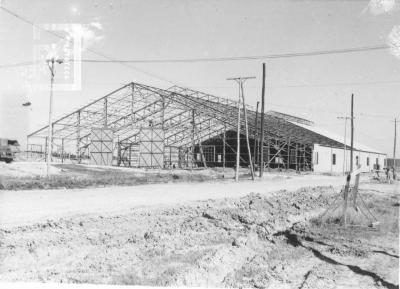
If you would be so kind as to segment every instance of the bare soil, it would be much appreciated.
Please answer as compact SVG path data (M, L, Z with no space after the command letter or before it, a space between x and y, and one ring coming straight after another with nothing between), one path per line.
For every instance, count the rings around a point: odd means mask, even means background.
M399 253L398 240L399 194L392 186L374 185L373 190L364 184L361 193L367 205L382 224L378 228L360 227L344 227L339 223L321 221L320 215L337 196L338 192L331 187L304 188L293 192L279 191L267 196L255 193L238 198L230 198L192 202L185 205L161 206L154 208L133 209L125 214L103 215L99 214L79 215L23 226L9 228L0 230L0 281L26 281L176 286L248 287L263 288L398 288Z
M219 167L206 169L202 168L184 169L154 169L100 166L80 164L67 164L55 163L50 166L49 177L47 177L46 162L14 162L10 164L0 162L0 190L35 190L68 189L94 188L116 186L135 186L145 184L173 183L192 182L202 182L207 181L233 179L235 173L233 168L224 168ZM283 179L301 175L293 171L271 170L270 177ZM248 168L240 168L239 175L241 179L249 179L250 176ZM302 175L309 174L303 172Z
M225 174L219 170L207 169L196 169L192 171L179 169L173 170L151 170L130 168L97 166L74 164L53 164L50 168L50 178L46 174L46 163L42 162L15 162L10 164L0 163L0 190L20 190L43 189L65 189L112 186L128 186L144 184L164 183L171 182L197 182L208 181L218 179L224 179L224 177L232 177L233 169L227 169Z

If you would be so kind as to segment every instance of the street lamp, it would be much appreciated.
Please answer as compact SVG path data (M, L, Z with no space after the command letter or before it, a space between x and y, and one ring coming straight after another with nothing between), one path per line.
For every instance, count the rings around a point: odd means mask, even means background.
M55 72L55 66L54 68L55 63L62 64L64 60L60 59L55 59L53 56L53 58L46 60L48 66L51 74L50 95L49 113L48 134L48 139L47 166L47 177L49 177L50 164L52 155L52 140L53 136L52 123L53 98L53 87Z

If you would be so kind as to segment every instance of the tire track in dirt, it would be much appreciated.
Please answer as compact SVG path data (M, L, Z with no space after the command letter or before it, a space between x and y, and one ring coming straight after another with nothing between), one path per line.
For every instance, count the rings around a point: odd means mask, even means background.
M260 255L260 246L272 247L273 235L278 232L289 228L295 223L306 220L318 215L322 212L322 207L327 204L328 200L332 198L332 188L308 188L293 192L280 191L275 193L275 197L263 198L258 194L251 194L237 202L235 209L224 209L220 210L210 209L202 212L201 217L217 228L221 228L226 231L232 230L232 227L243 227L246 232L244 237L235 238L231 247L223 247L214 256L206 255L189 270L182 272L177 280L171 285L178 286L219 286L226 283L226 279L236 271L243 267L245 263L251 263L251 260ZM261 287L256 284L251 284L255 287ZM258 214L251 214L252 210ZM306 191L309 195L303 195ZM324 194L320 193L324 190Z
M343 261L331 264L324 259L317 258L306 242L311 242L334 249L336 245L345 246L341 242L322 235L303 236L300 231L290 230L297 224L302 224L321 213L336 196L333 187L303 188L294 192L278 191L267 196L252 193L243 197L201 201L184 205L140 210L134 209L128 214L103 216L95 215L82 215L41 224L18 227L0 231L5 237L0 244L0 254L8 259L0 268L0 280L88 283L164 286L240 287L273 288L306 288L312 284L312 288L334 288L340 282L347 282L352 278L363 282L364 288L375 288L378 281L390 288L394 284L381 282L379 274L373 276L354 267L352 272ZM298 234L298 239L303 246L288 244L286 236L287 232ZM40 258L24 263L23 257L27 260L32 257L28 244L36 243L35 250ZM385 251L389 249L383 245L374 249ZM356 274L365 278L354 278ZM333 268L340 265L342 269Z
M394 289L399 288L399 286L389 282L385 280L374 272L368 271L363 269L358 266L347 264L341 263L323 254L318 250L314 248L304 245L301 241L298 235L294 233L290 230L287 230L278 234L283 235L286 237L289 244L295 247L299 247L299 246L311 251L314 255L314 256L323 261L332 265L338 266L342 266L346 267L355 273L362 276L369 276L374 280L376 284L381 284L389 289Z
M309 277L312 272L312 270L310 270L305 274L304 279L302 283L298 289L303 289L303 288L307 281Z

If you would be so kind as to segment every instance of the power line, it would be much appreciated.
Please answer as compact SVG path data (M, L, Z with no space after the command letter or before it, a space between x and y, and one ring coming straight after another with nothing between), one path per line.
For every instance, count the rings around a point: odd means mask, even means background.
M285 88L318 87L341 86L364 85L387 84L395 84L400 83L400 80L391 80L389 81L378 81L356 82L331 83L315 84L304 84L282 85L267 85L268 88ZM9 64L1 64L0 69L5 68L10 68L26 66L35 65L39 64L42 62L26 61L25 62L21 62ZM195 87L210 88L227 88L230 86L197 86ZM83 59L82 62L87 63L87 60ZM254 87L253 85L248 87Z
M85 63L117 63L121 64L134 63L144 64L155 63L185 63L208 62L242 61L251 60L259 60L268 59L287 58L313 56L323 55L338 54L360 52L372 51L377 50L388 49L392 47L385 45L376 45L374 46L368 46L348 48L325 50L321 50L305 52L299 52L276 54L272 54L256 56L221 57L209 58L197 58L175 59L135 59L131 60L123 59L114 59L101 53L95 51L91 49L88 49L89 51L102 57L106 60L96 59L82 59L78 61ZM42 28L41 29L66 40L65 38L58 34L52 31L46 30ZM35 64L32 62L27 65ZM33 23L27 22L32 25L34 25ZM72 62L75 60L71 59L70 61Z
M9 64L4 64L0 65L0 69L4 68L8 68L23 67L32 65L39 64L39 62L27 61L23 62L21 62ZM44 61L43 64L45 63Z
M338 54L359 52L363 52L387 49L392 47L386 44L382 44L380 45L364 46L348 48L344 48L324 50L319 50L304 52L296 52L276 54L257 55L249 56L240 56L205 58L168 59L134 59L130 60L122 59L116 59L90 48L87 50L106 59L84 59L80 62L89 63L117 63L121 64L138 63L179 63L202 62L214 62L233 61L256 60L299 57ZM64 40L69 41L63 36L53 31L42 28L31 21L2 6L0 8L4 11L20 20L55 36ZM147 72L134 67L129 67L157 78L154 74L150 74ZM165 79L159 79L166 81Z
M234 61L257 60L300 57L311 56L338 54L372 51L392 48L387 45L377 45L375 46L367 46L348 48L337 49L323 50L304 52L284 53L280 54L272 54L253 56L224 57L206 58L197 58L175 59L146 59L118 60L114 60L121 63L181 63L204 62L215 62ZM112 61L105 60L87 59L83 62L96 63L106 63Z
M297 84L291 85L273 85L267 87L272 89L277 88L291 88L312 87L322 87L339 86L343 86L364 85L385 84L393 84L400 83L400 80L392 80L388 81L376 81L356 82L351 82L335 83L315 84L303 84L295 85Z
M111 63L120 64L130 69L146 74L159 80L167 82L174 85L175 83L167 79L135 67L128 65L131 63L179 63L202 62L212 62L235 61L254 60L267 59L288 58L312 56L349 53L373 51L391 48L389 45L377 45L373 46L363 46L359 47L312 51L306 52L299 52L253 56L224 57L208 58L167 59L127 60L119 60L104 54L91 48L87 48L88 51L105 59L106 60L96 59L82 59L81 62L86 63ZM8 9L3 6L0 6L1 10L34 27L66 41L71 41L62 35L53 31L45 29L31 21ZM321 86L344 85L360 85L371 84L394 83L399 83L400 81L377 81L375 82L365 82L339 83L315 85L298 85L276 86L271 86L271 88L278 87L314 87ZM0 65L0 68L9 68L20 67L39 64L41 62L28 61L16 63ZM374 117L387 117L385 116L369 115L363 113L359 115ZM294 107L296 106L278 105L280 104L269 103L273 105L285 107ZM324 111L331 113L338 113L331 111ZM297 106L297 108L305 109L306 108ZM73 59L69 61L74 61Z

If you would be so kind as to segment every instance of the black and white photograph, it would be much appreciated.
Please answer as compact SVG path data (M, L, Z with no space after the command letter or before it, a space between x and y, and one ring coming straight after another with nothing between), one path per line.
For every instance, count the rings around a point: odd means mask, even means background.
M178 288L387 289L399 288L400 127L400 0L0 0L0 288L173 288Z

